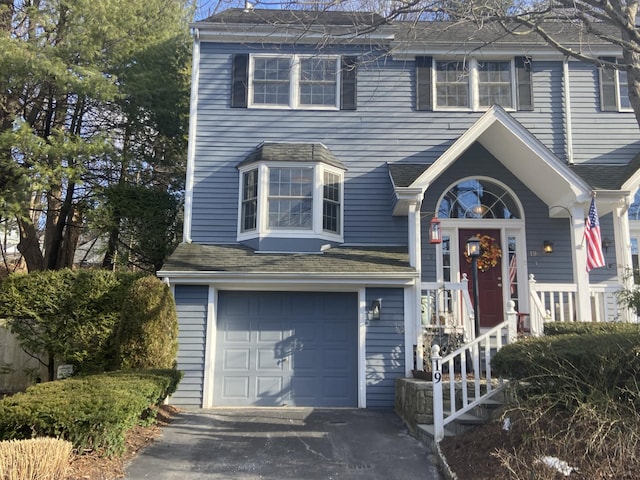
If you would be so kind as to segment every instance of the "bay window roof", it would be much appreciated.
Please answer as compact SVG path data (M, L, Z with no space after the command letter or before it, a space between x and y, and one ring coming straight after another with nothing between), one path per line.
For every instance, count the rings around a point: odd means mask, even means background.
M343 170L347 170L346 165L337 158L326 146L321 143L301 143L263 142L242 161L238 166L238 168L244 167L257 162L284 162L307 163L323 163Z

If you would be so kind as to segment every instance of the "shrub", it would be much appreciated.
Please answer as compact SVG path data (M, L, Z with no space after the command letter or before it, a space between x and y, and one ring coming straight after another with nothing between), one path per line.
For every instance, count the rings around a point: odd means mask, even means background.
M0 479L5 480L64 480L65 478L72 447L71 443L63 440L50 438L36 438L27 440L16 440L0 442Z
M120 367L124 369L173 368L175 365L178 347L178 329L177 316L174 299L169 286L154 277L145 277L135 282L125 298L123 304L117 342L119 353Z
M595 322L591 323L583 322L549 322L544 324L544 331L545 335L550 336L569 334L581 334L620 333L629 333L640 332L640 326L636 324L607 322Z
M542 337L523 341L508 345L501 349L492 360L492 367L497 375L526 382L529 394L543 392L550 397L554 397L568 408L575 406L576 395L598 404L604 404L611 400L621 404L633 405L640 410L640 394L637 383L640 373L640 331L630 332L606 333L598 334L570 334Z
M76 372L89 373L115 368L114 332L117 327L120 311L125 293L139 274L118 273L102 270L87 270L73 271L67 270L35 272L28 274L13 274L0 285L0 316L8 319L10 329L18 338L23 348L36 357L46 356L44 362L49 370L49 380L54 379L54 361L56 360L74 364Z
M158 370L146 372L120 372L73 378L31 386L26 392L8 397L0 401L0 439L26 439L42 436L58 437L69 441L79 450L98 450L107 454L117 453L123 450L126 432L142 420L154 417L152 406L161 402L176 389L181 374L174 370L163 371Z

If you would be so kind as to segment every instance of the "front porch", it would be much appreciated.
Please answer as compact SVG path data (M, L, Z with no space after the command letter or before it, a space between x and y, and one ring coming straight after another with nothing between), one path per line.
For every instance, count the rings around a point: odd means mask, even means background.
M487 419L496 398L505 397L503 380L492 376L491 359L503 346L516 341L522 335L543 335L545 322L577 322L582 321L577 309L579 291L576 285L537 283L532 274L528 283L530 312L517 312L513 299L507 302L503 322L490 328L482 328L476 333L473 307L469 293L469 283L465 275L462 282L421 283L422 314L416 342L414 370L429 371L430 380L400 379L396 382L396 411L417 436L419 429L428 433L438 443L448 431L455 433L460 429L454 425L475 424L481 420L468 412L485 412L479 417ZM591 311L587 317L589 322L637 322L637 316L618 304L616 294L623 286L597 284L590 287Z

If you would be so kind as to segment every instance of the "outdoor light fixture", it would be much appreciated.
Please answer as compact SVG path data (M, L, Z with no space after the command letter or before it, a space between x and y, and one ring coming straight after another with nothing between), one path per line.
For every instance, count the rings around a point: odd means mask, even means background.
M374 299L371 305L371 309L367 312L367 316L368 320L379 320L381 311L382 298Z
M481 254L481 242L479 236L475 236L468 239L466 243L466 254L471 258L472 262L473 302L474 316L475 336L476 338L480 335L479 314L479 297L478 274L477 262L478 258Z
M479 257L481 253L481 242L479 237L475 236L468 239L466 245L466 250L467 256L473 259Z
M429 235L429 240L430 244L439 244L442 242L441 227L441 222L435 215L430 222Z
M545 254L549 254L553 253L553 244L551 241L545 240L544 243L543 249Z
M604 237L602 240L601 245L604 252L605 253L607 253L608 248L611 246L611 241L608 237Z

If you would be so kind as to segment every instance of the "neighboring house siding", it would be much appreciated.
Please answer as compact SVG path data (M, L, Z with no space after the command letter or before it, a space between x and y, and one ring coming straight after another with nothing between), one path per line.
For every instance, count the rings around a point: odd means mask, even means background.
M198 408L202 406L203 384L208 297L208 286L197 286L175 285L175 298L179 324L179 347L177 368L185 373L176 392L171 398L171 403L178 406Z
M406 244L406 217L392 217L388 199L392 192L386 162L430 163L436 159L481 116L483 112L415 111L415 67L413 61L395 61L379 52L371 52L358 67L357 81L358 101L356 111L325 111L229 108L232 53L262 52L266 49L229 45L215 45L204 42L201 47L201 61L198 98L198 125L191 239L200 243L230 243L236 241L238 189L238 172L236 167L261 141L322 142L348 167L345 177L345 193L344 242L353 243ZM560 158L564 158L564 143L562 101L562 62L537 62L533 59L534 111L513 112L513 116L527 128ZM358 55L357 47L350 47L341 52L348 55ZM286 53L290 47L283 47L278 53ZM305 53L309 50L299 49L295 53Z
M366 293L367 306L371 305L372 301L378 298L382 299L381 315L379 320L371 320L367 328L366 339L366 400L367 408L393 408L395 400L395 379L405 377L404 328L404 289L375 289L369 288Z
M638 129L638 125L633 112L601 112L600 105L599 71L595 66L576 62L570 62L570 82L574 153L574 163L590 162L602 164L627 163L634 158L640 148L640 137Z

